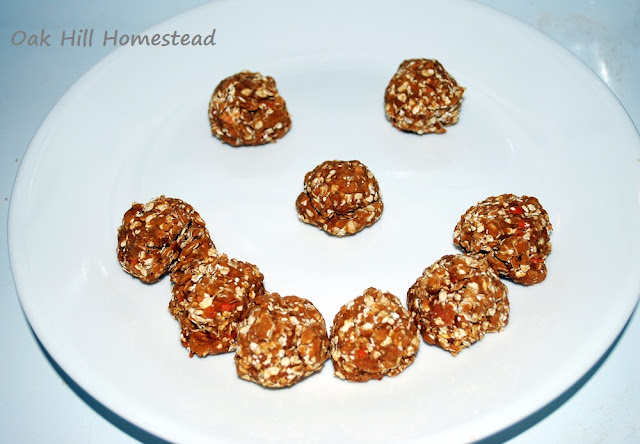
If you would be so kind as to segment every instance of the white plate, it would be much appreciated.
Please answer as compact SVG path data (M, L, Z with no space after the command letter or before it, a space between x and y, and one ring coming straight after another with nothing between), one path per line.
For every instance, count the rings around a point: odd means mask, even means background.
M136 47L119 49L91 70L63 98L40 127L22 163L11 200L9 235L11 262L23 308L37 336L54 359L80 386L109 408L148 431L173 441L325 441L337 436L346 441L382 442L406 440L467 441L485 437L532 413L566 390L599 359L626 323L639 295L640 243L640 141L629 117L601 81L562 47L519 22L478 4L460 1L295 2L218 1L181 15L145 33L209 33L216 28L215 47ZM330 362L321 372L286 390L268 390L236 378L232 354L191 360L178 342L178 326L167 311L170 281L145 286L122 271L115 256L116 230L130 204L164 194L190 201L204 218L220 251L259 265L269 290L312 299L330 324L339 307L372 285L402 297L424 268L444 254L453 253L452 230L462 212L481 199L505 192L538 196L550 214L554 228L547 281L529 288L510 284L511 322L504 332L490 335L456 357L423 343L415 363L398 377L358 385L334 378ZM379 179L386 210L378 223L353 237L337 239L297 220L294 205L304 174L325 159L361 159ZM211 91L219 80L245 68L274 76L293 117L293 130L276 144L233 150L210 135L206 110ZM397 131L385 120L382 99L386 84L403 58L437 57L466 89L460 122L443 135L416 136Z

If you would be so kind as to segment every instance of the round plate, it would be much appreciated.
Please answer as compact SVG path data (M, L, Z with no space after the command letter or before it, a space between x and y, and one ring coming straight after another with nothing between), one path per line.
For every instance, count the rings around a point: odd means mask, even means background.
M24 311L39 340L64 371L97 400L140 427L171 441L324 441L339 436L342 440L372 442L423 439L452 442L478 439L499 431L545 405L573 384L600 358L629 318L639 295L640 243L640 141L634 127L615 97L592 72L557 44L519 22L481 5L465 1L282 2L218 1L184 14L143 33L215 34L215 46L138 46L119 48L80 79L51 112L35 136L21 166L11 200L9 234L11 264ZM547 280L530 288L508 283L511 306L510 324L503 332L489 335L455 357L424 342L413 365L397 377L357 385L334 378L331 364L290 389L269 390L237 378L232 354L191 359L179 342L179 327L168 312L170 281L145 286L125 273L116 259L116 229L133 201L145 202L162 193L192 203L203 217L220 252L260 266L267 290L310 298L330 325L338 308L372 285L402 298L423 269L443 255L457 252L452 242L453 227L467 208L486 197L504 193L536 195L549 213L554 228ZM306 172L326 159L358 159L369 167L380 183L385 209L380 221L353 237L335 238L297 220L294 203ZM206 110L212 90L222 78L245 69L273 76L293 118L292 130L274 145L234 149L211 136ZM459 122L445 134L420 136L399 132L384 118L383 89L403 59L417 57L437 58L466 90Z

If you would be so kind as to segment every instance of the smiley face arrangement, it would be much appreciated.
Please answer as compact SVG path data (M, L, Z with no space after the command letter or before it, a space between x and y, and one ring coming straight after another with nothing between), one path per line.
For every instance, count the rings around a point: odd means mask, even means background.
M177 198L159 196L144 204L133 202L117 231L117 257L124 271L148 285L169 274L172 284L169 312L180 326L179 340L192 358L234 352L238 377L267 388L287 388L320 371L327 360L332 361L336 378L352 382L363 382L401 375L415 360L422 340L455 356L491 333L502 331L509 324L509 293L501 277L527 287L544 281L547 271L545 261L551 250L549 216L536 197L504 194L487 198L466 210L455 227L453 242L463 253L445 255L428 266L407 291L406 309L395 295L372 287L342 306L335 316L328 332L324 317L310 300L297 296L282 296L265 288L265 278L256 265L231 258L217 250L202 217L191 205ZM295 201L298 219L337 237L353 236L380 219L384 208L378 181L368 167L358 160L326 160L304 175L303 190ZM234 147L266 144L284 136L291 126L290 116L272 78L245 71L224 79L215 90L208 107L212 133L223 142ZM464 90L436 59L411 59L403 62L385 90L385 114L397 129L422 134L447 132L444 127L457 123Z

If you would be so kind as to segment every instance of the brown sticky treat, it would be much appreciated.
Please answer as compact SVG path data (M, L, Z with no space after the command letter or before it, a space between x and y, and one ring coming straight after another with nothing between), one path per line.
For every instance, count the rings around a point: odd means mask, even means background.
M385 108L386 116L394 126L401 130L413 132L418 134L433 133L446 133L445 126L457 123L460 109L465 88L458 85L456 81L443 67L437 60L425 59L410 59L402 62L397 71L390 81L385 92Z
M455 356L464 348L482 339L485 333L501 331L507 325L509 316L509 305L507 287L484 259L460 254L458 255L446 255L425 270L408 291L407 298L407 305L425 341L430 344L438 345Z
M179 259L182 246L189 237L189 230L194 226L204 226L204 222L192 206L179 199L159 196L144 204L134 202L129 210L124 214L123 221L117 232L118 243L117 252L118 260L125 271L147 283L152 283L158 280L166 273L173 271Z
M330 234L341 237L354 234L376 222L381 216L383 208L378 181L368 168L358 160L344 161L333 160L323 162L305 175L303 192L297 197L296 204L298 216L301 221L314 225Z
M550 236L552 229L548 214L535 197L525 196L519 197L512 194L505 194L495 197L490 197L469 208L461 217L454 230L454 243L467 253L484 255L489 263L498 274L521 284L528 285L539 283L546 278L547 270L545 261L551 250Z
M181 342L189 351L191 357L195 354L199 356L222 353L235 350L237 327L249 303L257 296L264 293L263 276L255 265L228 258L225 253L217 257L209 257L203 260L190 262L190 267L183 272L172 275L173 284L172 291L172 298L169 304L169 311L180 324L181 330Z
M408 367L414 360L419 348L420 340L419 332L408 311L396 296L373 288L368 288L363 295L344 305L335 316L330 335L330 351L336 377L354 382L363 382L373 379L381 379L385 376L396 376Z
M278 93L275 80L271 77L248 71L242 71L221 81L215 89L209 104L209 116L212 134L224 142L235 147L266 144L284 136L291 127L291 120L284 100Z
M320 313L310 301L296 296L281 297L277 292L256 297L251 304L248 312L238 328L235 362L238 375L243 379L254 382L265 387L287 387L320 370L328 357L329 340L324 319Z

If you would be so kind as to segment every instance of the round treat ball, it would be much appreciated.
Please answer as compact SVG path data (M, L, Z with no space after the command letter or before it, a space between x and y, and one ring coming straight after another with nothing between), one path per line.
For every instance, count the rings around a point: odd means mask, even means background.
M528 285L539 283L546 278L547 272L545 261L551 250L550 234L552 227L547 213L535 197L524 196L520 197L512 194L505 194L495 197L490 197L467 210L461 217L454 230L454 243L467 253L485 255L489 263L497 273L518 283Z
M299 220L314 225L330 234L341 237L354 234L376 222L381 216L383 208L378 181L368 168L358 160L344 161L332 160L323 162L305 175L303 192L297 197L296 204Z
M237 372L240 377L266 387L287 387L320 370L328 357L329 340L324 319L320 313L310 301L296 296L281 297L277 292L256 297L252 303L247 314L238 327L237 344L235 358Z
M459 254L460 255L446 255L425 270L408 291L407 305L425 341L430 344L438 345L455 356L464 348L481 339L488 332L496 332L502 330L508 323L509 312L508 289L484 258L475 258L471 256Z
M209 104L209 118L213 135L226 143L235 147L266 144L284 136L291 127L291 120L284 100L278 93L275 80L271 77L248 71L244 71L223 79L215 89Z
M190 262L190 267L182 273L172 275L174 284L172 288L172 298L169 304L169 311L180 324L181 330L181 343L193 355L203 356L233 351L236 344L237 327L249 303L257 296L264 293L263 276L255 265L228 258L225 253L218 256Z
M458 85L456 81L443 67L437 60L425 59L410 59L402 62L397 71L390 81L385 92L385 108L386 116L394 126L401 130L413 132L418 134L433 133L446 133L445 126L457 123L460 109L465 88Z
M420 340L419 332L408 311L395 295L372 288L368 288L363 295L344 305L335 316L330 335L330 351L336 377L354 382L363 382L373 379L381 380L383 376L396 376L409 366L414 360L419 348Z
M188 238L191 226L199 226L205 229L204 222L192 206L181 200L163 196L159 196L144 204L134 202L132 206L124 215L122 223L117 232L118 243L117 256L122 268L128 273L147 283L152 283L160 279L165 273L170 272L175 268L181 252L181 247Z

